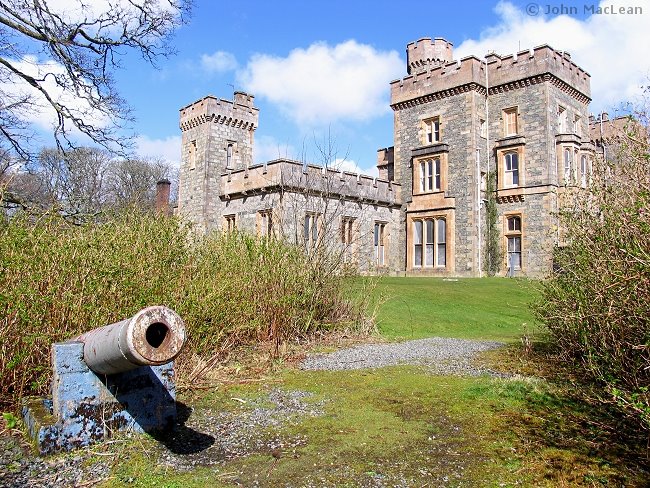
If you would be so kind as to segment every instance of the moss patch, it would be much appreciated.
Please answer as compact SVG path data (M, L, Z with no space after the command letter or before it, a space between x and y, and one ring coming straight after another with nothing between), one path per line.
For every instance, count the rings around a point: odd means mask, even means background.
M159 467L156 459L144 457L142 449L124 453L124 462L107 486L204 486L205 480L210 479L209 486L327 487L414 486L643 486L643 473L626 466L622 454L600 450L588 427L589 408L574 402L544 380L525 378L506 379L435 376L415 367L394 367L374 370L334 372L309 372L288 370L281 374L283 391L304 391L312 393L303 400L318 406L321 415L302 417L277 427L265 428L259 435L274 440L276 449L255 447L245 455L183 473ZM210 394L202 400L203 404L226 405L234 395L250 401L267 396L276 386L246 385L237 388Z

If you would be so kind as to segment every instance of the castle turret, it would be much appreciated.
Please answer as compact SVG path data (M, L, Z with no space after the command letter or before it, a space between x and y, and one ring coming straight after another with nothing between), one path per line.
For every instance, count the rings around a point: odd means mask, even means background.
M407 70L408 74L436 67L453 61L453 44L442 38L422 38L417 41L407 44Z
M254 106L254 97L244 92L235 92L233 101L207 96L185 107L180 110L180 126L182 133L182 154L180 170L179 199L179 213L208 231L219 226L221 217L221 175L234 170L245 169L252 165L254 132L258 124L259 111Z

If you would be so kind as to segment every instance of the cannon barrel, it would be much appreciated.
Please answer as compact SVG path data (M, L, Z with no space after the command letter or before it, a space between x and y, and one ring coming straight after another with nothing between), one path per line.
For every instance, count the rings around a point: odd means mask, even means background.
M108 375L127 371L143 366L156 366L170 362L180 353L186 339L184 322L176 312L164 306L150 306L139 311L131 318L83 333L71 341L84 342L83 353L85 364L96 373Z

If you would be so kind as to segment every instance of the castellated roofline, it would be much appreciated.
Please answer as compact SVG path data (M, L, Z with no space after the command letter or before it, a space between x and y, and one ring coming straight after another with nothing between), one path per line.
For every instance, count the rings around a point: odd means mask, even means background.
M254 96L243 92L238 91L234 93L234 100L227 100L209 95L202 98L180 109L180 127L182 132L207 122L223 124L248 130L254 130L258 127L259 109L254 106Z
M219 197L225 200L246 195L269 192L279 189L295 192L327 195L331 198L339 198L394 207L399 207L401 203L401 184L363 174L343 171L283 158L237 170L227 171L221 175L223 194Z
M541 45L529 50L523 50L509 56L500 56L490 52L483 61L475 56L464 57L458 61L448 62L432 68L424 68L403 78L391 82L391 106L395 108L407 102L438 93L452 95L468 86L485 91L486 82L485 75L485 67L487 62L489 88L491 92L510 86L517 87L527 80L541 77L545 80L552 79L558 84L565 84L568 92L582 101L591 100L590 75L572 61L569 53L556 50L547 45Z

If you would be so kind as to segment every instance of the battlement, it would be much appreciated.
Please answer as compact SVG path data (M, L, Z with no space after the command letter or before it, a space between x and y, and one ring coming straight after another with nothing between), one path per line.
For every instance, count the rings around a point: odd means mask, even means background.
M388 205L400 205L400 185L395 183L366 175L351 173L285 159L278 159L259 165L252 166L247 169L227 172L221 176L224 199L282 188L291 191L326 193L333 197L341 197L355 200Z
M424 65L417 71L411 73L411 63L407 68L409 75L400 80L391 81L391 107L396 108L400 104L426 97L433 99L464 92L468 89L477 89L485 91L486 83L485 69L487 64L488 73L487 82L491 92L511 88L518 88L520 82L553 80L557 83L571 87L574 96L588 102L591 96L590 85L590 75L572 61L569 53L555 50L546 44L529 50L521 51L509 56L502 56L492 53L488 54L484 61L472 55L458 61L446 62L432 68L428 65Z
M407 56L407 73L410 75L412 71L417 71L442 65L453 61L453 44L442 38L422 38L417 41L409 43L406 50Z
M549 74L562 81L576 90L590 100L591 95L590 86L590 75L572 61L569 53L565 51L558 51L547 45L541 45L529 50L524 50L505 57L492 53L486 56L490 89L529 78Z
M444 97L465 91L467 86L471 84L485 88L485 63L475 57L471 56L457 61L447 62L430 69L424 69L411 74L400 80L391 81L391 106L429 95L441 93Z
M233 101L222 99L209 95L195 102L180 109L180 127L182 131L185 131L209 121L247 130L256 130L258 123L259 109L254 106L254 96L241 92L235 92Z

